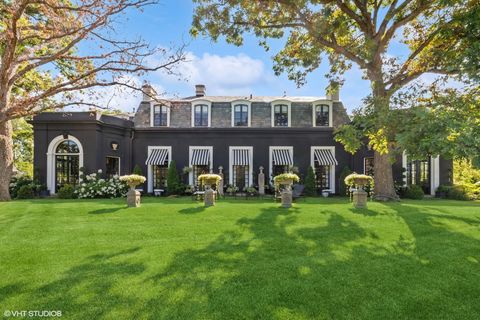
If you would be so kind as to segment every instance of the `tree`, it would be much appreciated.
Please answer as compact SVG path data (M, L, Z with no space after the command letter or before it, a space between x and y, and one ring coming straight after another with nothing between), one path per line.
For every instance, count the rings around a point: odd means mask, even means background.
M177 171L176 162L172 160L169 165L167 176L167 183L168 193L171 194L176 194L184 190L181 189L183 189L181 185L179 176Z
M94 100L96 96L94 88L116 85L133 90L142 90L132 79L149 71L160 70L171 72L176 63L183 60L184 56L181 48L170 53L164 48L151 48L141 40L120 39L115 34L118 16L130 9L141 9L148 5L155 3L155 0L79 0L75 1L63 0L59 1L51 0L34 1L30 0L0 1L0 200L9 200L8 186L13 166L12 135L12 120L25 117L49 109L80 105L98 107ZM154 55L163 62L153 65L148 63L147 58ZM80 45L89 46L89 50L80 50Z
M349 195L349 192L348 187L345 183L345 178L352 173L352 172L348 166L345 166L341 172L339 179L339 194L343 196Z
M391 162L392 154L398 147L389 121L392 116L391 103L392 97L410 83L425 73L453 75L462 71L462 64L453 67L447 63L468 50L468 41L458 35L466 35L470 32L460 18L480 5L477 0L370 0L366 1L352 0L283 0L279 1L195 0L197 4L191 31L193 35L208 35L214 40L224 36L228 42L238 45L242 45L244 32L252 32L259 38L262 45L268 50L267 38L286 39L285 47L274 56L274 69L277 74L285 72L299 85L304 84L306 75L318 67L326 56L330 63L330 78L335 80L355 63L364 71L364 76L371 82L371 93L367 105L369 109L367 114L371 124L365 131L354 132L353 128L343 130L347 134L339 136L339 141L349 145L347 149L354 152L361 146L361 139L355 139L353 144L344 137L366 137L374 151L374 173L376 181L376 199L381 200L397 199L394 187ZM388 50L394 38L404 44L409 53L404 59L392 55Z
M143 176L143 172L141 167L139 166L141 165L136 164L132 172L132 174Z
M312 196L316 195L315 178L315 174L313 168L310 166L309 165L307 172L307 174L305 178L305 194L308 196Z
M25 119L20 118L12 121L12 125L13 133L12 137L13 145L14 165L17 170L33 178L33 130L31 125L27 123Z

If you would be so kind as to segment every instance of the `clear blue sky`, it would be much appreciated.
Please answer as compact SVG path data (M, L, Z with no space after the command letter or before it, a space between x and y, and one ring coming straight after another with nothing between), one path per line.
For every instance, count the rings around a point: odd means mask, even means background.
M154 46L168 47L172 45L178 45L183 42L188 43L187 51L191 60L179 68L188 81L180 81L175 77L169 77L159 74L154 74L149 77L150 82L158 88L162 88L169 95L188 96L194 94L194 84L199 83L206 84L208 95L283 95L284 91L289 95L324 96L328 81L324 76L328 70L328 61L324 62L320 69L309 75L307 84L299 88L284 75L277 77L273 74L271 57L283 44L279 41L272 43L272 50L268 53L258 46L258 40L251 36L247 36L243 47L238 47L229 44L222 40L216 43L208 39L198 38L192 39L189 34L193 11L193 3L188 0L169 1L165 0L160 4L147 7L143 12L132 11L122 18L122 23L116 31L121 35L130 38L140 36ZM341 90L341 98L348 110L352 110L360 105L362 100L369 92L369 83L361 78L361 71L355 68L345 75L346 82ZM137 106L140 98L130 95L124 98L118 97L112 100L115 106L128 111Z

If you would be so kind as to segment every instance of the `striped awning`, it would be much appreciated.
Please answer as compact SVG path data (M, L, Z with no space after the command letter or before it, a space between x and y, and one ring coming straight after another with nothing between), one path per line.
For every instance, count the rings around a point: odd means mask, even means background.
M233 165L246 166L250 165L249 149L234 149L233 152L233 159L232 163Z
M338 165L338 163L335 157L330 149L316 149L314 152L315 157L315 161L317 161L319 165Z
M210 150L208 149L194 149L192 153L191 164L192 165L210 165Z
M285 149L274 149L272 154L273 160L274 165L293 165L293 160L289 150Z
M146 165L164 165L165 163L168 159L168 149L152 149L146 161Z

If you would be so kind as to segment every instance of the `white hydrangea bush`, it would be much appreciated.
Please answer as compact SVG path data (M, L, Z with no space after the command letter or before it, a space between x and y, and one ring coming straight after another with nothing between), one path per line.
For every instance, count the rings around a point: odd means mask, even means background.
M120 180L120 178L117 174L110 179L104 179L99 177L103 171L99 170L98 169L97 173L92 173L88 175L81 174L81 181L74 191L76 196L79 198L106 198L125 197L128 190L128 187L126 183Z

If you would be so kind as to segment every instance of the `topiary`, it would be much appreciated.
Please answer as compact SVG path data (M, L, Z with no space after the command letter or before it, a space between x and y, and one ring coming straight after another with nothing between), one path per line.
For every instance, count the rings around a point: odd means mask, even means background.
M410 199L414 199L419 200L423 199L424 195L424 191L423 190L420 186L416 185L412 185L406 188L404 197Z
M177 171L176 162L172 160L169 165L168 171L167 174L167 190L170 195L175 194L179 194L183 193L184 189L184 187L180 182L179 176Z
M339 181L339 191L340 195L348 196L349 195L349 191L346 184L345 183L345 178L352 173L352 172L348 166L345 166L340 174Z
M70 199L74 198L75 194L74 193L74 188L73 186L69 184L66 184L60 188L57 194L59 199Z
M143 176L143 172L140 166L137 163L134 168L132 174Z
M29 199L34 198L34 192L32 188L32 185L28 184L30 185L22 185L18 190L16 194L16 198L19 199Z
M316 195L315 178L315 174L313 169L310 165L307 170L307 174L305 178L305 182L304 183L305 187L304 191L305 195L309 196L313 196Z

